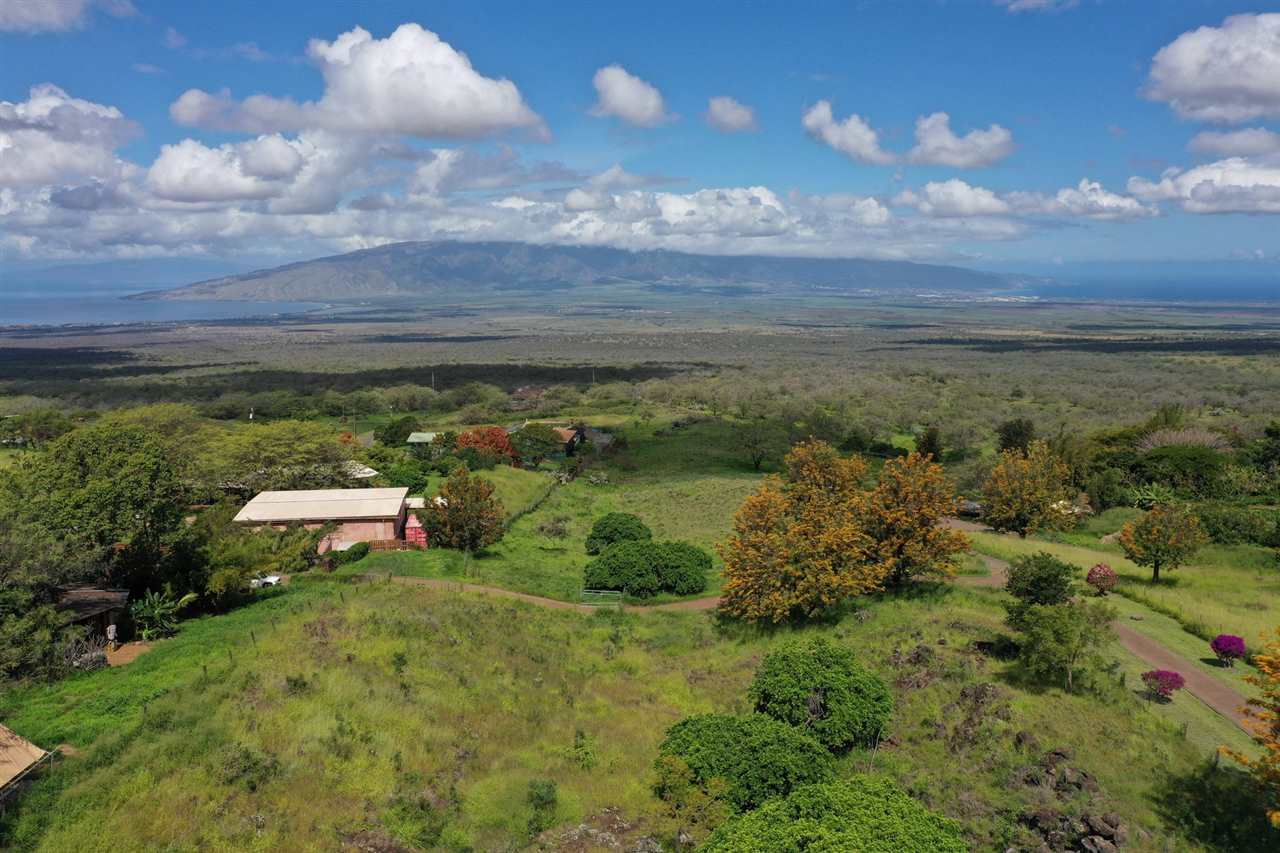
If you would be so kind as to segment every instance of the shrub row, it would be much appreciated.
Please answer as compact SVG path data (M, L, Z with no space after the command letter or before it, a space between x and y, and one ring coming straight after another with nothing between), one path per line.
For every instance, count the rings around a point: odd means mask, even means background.
M645 599L663 591L679 595L695 594L706 589L707 575L712 567L711 557L705 551L690 544L678 541L657 543L645 540L618 542L607 547L601 555L587 565L584 574L584 587L588 589L620 590L631 596Z

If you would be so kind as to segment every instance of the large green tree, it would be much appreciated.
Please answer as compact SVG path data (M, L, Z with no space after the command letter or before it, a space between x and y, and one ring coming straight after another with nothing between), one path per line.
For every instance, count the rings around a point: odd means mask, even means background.
M1197 516L1185 509L1171 505L1156 505L1141 518L1126 524L1120 532L1118 540L1127 557L1135 563L1152 569L1151 583L1159 583L1161 569L1173 570L1185 563L1208 541Z
M352 456L352 448L340 440L339 433L325 424L299 421L286 420L277 422L241 425L209 442L200 452L203 472L224 489L247 497L262 491L321 488L342 486L348 482L348 466Z

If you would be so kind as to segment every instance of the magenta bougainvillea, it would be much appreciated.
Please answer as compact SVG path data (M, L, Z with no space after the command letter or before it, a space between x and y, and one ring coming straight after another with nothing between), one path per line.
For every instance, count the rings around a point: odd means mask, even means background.
M1143 673L1141 677L1151 695L1163 699L1168 699L1178 690L1184 688L1185 680L1181 674L1175 671L1163 670L1152 670Z
M1099 596L1104 596L1115 587L1117 580L1116 572L1108 565L1104 563L1100 563L1093 566L1087 573L1086 582L1096 590Z
M1219 634L1211 642L1211 648L1217 657L1224 665L1229 667L1234 665L1235 660L1244 658L1246 654L1246 648L1244 639L1238 636L1226 634Z

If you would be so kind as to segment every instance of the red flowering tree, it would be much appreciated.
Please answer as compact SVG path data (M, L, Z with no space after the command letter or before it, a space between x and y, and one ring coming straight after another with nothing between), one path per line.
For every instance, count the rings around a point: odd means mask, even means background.
M486 452L513 459L519 458L507 433L503 428L495 426L473 428L457 435L457 449L472 448L480 452Z
M1153 699L1157 698L1166 701L1171 698L1174 693L1185 686L1185 679L1181 674L1175 671L1163 670L1152 670L1143 673L1141 677Z

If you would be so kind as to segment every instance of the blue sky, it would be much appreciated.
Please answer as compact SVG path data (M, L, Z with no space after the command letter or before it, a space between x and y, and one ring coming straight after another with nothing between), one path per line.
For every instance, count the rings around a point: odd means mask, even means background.
M1280 251L1280 16L1237 3L1016 0L951 2L550 4L422 2L178 4L120 0L0 0L0 259L15 261L206 255L296 258L402 239L516 239L723 252L859 255L1015 265L1110 261L1278 261ZM712 97L732 98L738 125L706 119Z

